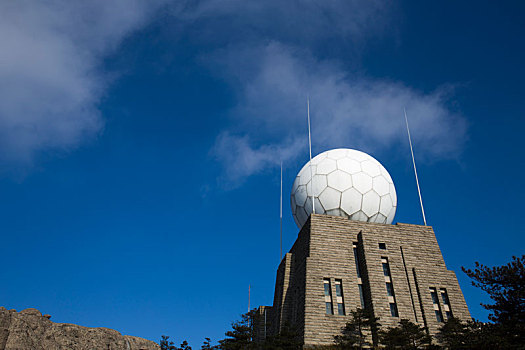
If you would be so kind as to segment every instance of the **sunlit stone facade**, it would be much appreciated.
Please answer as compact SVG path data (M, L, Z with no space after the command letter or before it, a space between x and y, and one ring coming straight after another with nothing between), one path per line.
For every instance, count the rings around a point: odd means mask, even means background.
M452 316L465 320L470 319L469 312L454 272L447 269L432 227L397 223L393 225L352 221L342 217L314 214L306 221L289 253L285 255L278 268L273 305L259 308L255 320L255 338L259 340L276 333L287 323L297 331L305 348L317 345L333 344L334 335L340 334L341 329L349 319L350 311L363 306L379 318L383 327L395 326L402 317L427 328L433 336L447 318Z

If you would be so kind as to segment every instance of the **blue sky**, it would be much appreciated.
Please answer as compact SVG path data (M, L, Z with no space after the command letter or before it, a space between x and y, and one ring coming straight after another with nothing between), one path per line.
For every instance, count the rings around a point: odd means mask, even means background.
M433 226L448 267L456 272L473 317L486 320L487 312L478 304L488 300L459 269L478 261L488 265L503 264L525 251L522 225L525 191L521 183L525 169L523 152L525 56L522 2L402 2L361 1L299 2L219 0L185 1L96 1L88 2L48 1L0 2L0 190L0 230L2 239L0 304L10 309L37 308L57 322L106 327L157 341L162 333L197 347L206 336L216 342L248 306L248 284L252 285L252 305L271 305L279 253L279 161L284 161L284 248L289 250L298 232L287 204L293 179L308 158L305 113L306 95L311 99L313 154L335 147L357 148L374 156L389 170L398 191L398 210L394 222L422 223L402 114L405 105L409 116L428 223Z

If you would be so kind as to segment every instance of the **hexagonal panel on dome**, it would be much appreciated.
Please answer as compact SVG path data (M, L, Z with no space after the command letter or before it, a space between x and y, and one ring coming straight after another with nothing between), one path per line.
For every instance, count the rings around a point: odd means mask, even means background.
M380 213L378 213L371 217L369 221L371 222L378 223L382 223L384 224L386 222L387 218L386 216Z
M386 218L387 217L393 207L392 202L390 195L391 194L388 194L383 196L382 195L380 203L379 212L383 214Z
M359 161L352 159L348 158L345 158L337 160L337 165L338 169L342 170L350 174L354 174L358 173L362 171Z
M386 223L388 224L391 224L392 223L395 216L396 208L397 207L393 207L390 212L388 216L387 215L387 219Z
M339 208L340 206L341 192L338 191L330 187L328 187L319 195L319 200L322 204L322 205L325 210L326 211Z
M318 197L314 198L315 206L315 213L318 214L323 214L326 212L325 211L318 198L316 198ZM308 197L304 207L306 214L307 212L307 218L312 212L312 204L311 197Z
M375 191L381 196L388 194L390 190L388 181L387 180L384 176L380 175L373 178L373 190Z
M328 186L327 183L327 179L326 175L319 175L319 174L314 176L313 181L313 193L314 197L318 197L323 190ZM307 194L308 193L311 197L312 189L312 182L309 182L306 187Z
M395 188L393 184L390 184L390 193L392 200L393 205L396 206L397 204L397 196Z
M362 162L361 163L361 167L365 173L366 173L372 177L373 177L377 176L381 174L380 170L379 165L376 160L370 159L369 159Z
M343 217L348 218L348 216L343 210L339 209L332 209L334 210L330 210L326 211L326 214L329 215Z
M327 158L320 162L317 166L316 174L326 175L332 172L337 169L336 162L335 160L328 158Z
M386 219L386 223L391 223L395 214L397 199L394 186L388 173L374 158L362 152L348 149L337 149L324 152L312 159L312 167L309 162L302 168L294 182L291 193L291 200L292 212L297 224L301 229L312 210L312 194L315 198L315 213L342 216L352 220L382 222Z
M358 211L350 216L351 221L352 220L361 221L367 222L369 219L367 215L363 212L362 211Z
M312 165L316 165L320 163L322 161L327 158L327 152L324 152L318 155L313 158L311 163Z
M373 157L363 152L351 149L348 149L347 154L349 158L354 159L360 162L367 160Z
M355 188L351 188L342 193L341 200L341 209L349 215L351 215L360 210L362 203L362 194L358 192Z
M362 194L366 193L372 189L373 182L371 177L367 174L363 172L361 172L356 174L352 175L353 188L354 188Z
M361 209L366 215L370 217L379 212L380 201L380 197L376 192L372 190L363 195L362 205Z
M392 183L393 185L393 181L390 175L386 169L381 165L380 166L381 173L391 185Z
M349 174L343 171L337 170L327 175L327 180L328 186L341 192L342 192L351 187L352 187L352 176Z
M306 186L299 186L293 194L294 198L296 204L303 207L307 197L307 193Z
M347 155L347 150L345 149L334 149L327 152L327 157L336 160L341 159L346 157Z
M298 207L297 210L295 217L296 218L296 222L301 229L302 227L308 218L308 216L304 208L302 207Z
M310 172L310 167L307 167L306 171L300 173L300 175L298 175L299 180L298 185L306 185L311 180L312 176L316 174L316 165L313 165L311 170Z

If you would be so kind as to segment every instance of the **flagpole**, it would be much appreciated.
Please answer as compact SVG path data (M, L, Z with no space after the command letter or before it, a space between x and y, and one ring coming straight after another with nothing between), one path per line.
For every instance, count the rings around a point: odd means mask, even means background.
M411 139L406 111L406 108L404 108L404 113L407 131L409 142L411 153L416 181L418 192L420 203L423 219L425 227L427 224L424 210L420 188L416 166Z
M313 182L312 161L311 139L311 131L310 118L309 101L309 97L307 97L307 106L308 124L308 128L309 148L309 156L310 160L309 164L310 164L309 168L310 168L311 179L312 201L312 213L315 214L314 192Z
M282 242L283 236L282 221L283 199L283 173L282 162L281 160L280 177L280 261L282 261Z

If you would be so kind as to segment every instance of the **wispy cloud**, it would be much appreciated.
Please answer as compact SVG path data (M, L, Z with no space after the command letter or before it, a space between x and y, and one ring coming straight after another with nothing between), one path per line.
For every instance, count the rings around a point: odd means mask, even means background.
M371 151L395 147L406 143L406 134L402 108L407 107L418 152L426 157L439 158L453 157L462 147L465 138L466 124L464 119L446 108L451 90L444 87L430 93L422 93L399 82L373 79L349 74L334 60L328 61L316 59L306 50L296 49L274 42L264 45L234 50L230 49L219 52L211 60L220 66L225 78L235 87L239 103L231 112L233 121L231 127L219 134L214 153L227 170L227 175L232 182L238 182L271 166L275 166L280 160L293 161L301 154L306 154L306 96L310 95L313 133L314 142L317 150L346 146Z
M204 59L213 74L219 74L235 91L237 104L230 110L231 125L219 132L212 154L223 166L226 183L230 186L238 185L248 177L278 165L280 159L290 164L306 153L305 99L310 95L314 145L317 152L332 147L348 146L368 151L388 150L406 144L403 115L403 107L407 108L419 156L435 159L454 157L461 151L466 133L466 123L463 117L448 107L454 90L449 87L438 87L432 92L421 92L401 82L359 74L363 69L362 55L368 42L384 36L397 40L394 24L398 9L387 1L298 1L284 2L271 0L263 2L235 0L205 0L196 2L187 2L177 8L177 16L184 31L199 28L193 40L207 47L209 52Z
M196 29L192 36L209 44L212 42L221 44L250 40L263 40L268 39L277 40L283 43L293 43L303 46L325 44L327 40L337 40L337 47L346 44L355 44L366 37L379 34L390 24L389 20L393 6L388 1L374 0L339 0L321 1L311 0L291 1L269 0L264 1L228 0L200 0L180 2L171 10L185 28Z
M299 154L304 147L304 142L296 135L282 142L270 143L265 143L254 145L252 138L247 135L232 135L228 131L224 131L218 137L214 148L213 153L225 166L225 188L234 188L247 177L264 170L279 165L281 161L293 159Z
M65 0L45 1L1 1L0 4L0 103L0 170L14 167L26 167L32 164L36 155L43 151L68 151L100 132L104 123L97 107L108 83L108 77L100 68L101 60L114 51L125 37L142 26L163 1L120 0L70 1Z
M389 2L353 0L315 1L280 1L210 0L169 2L161 0L36 1L22 0L14 2L0 2L0 130L0 169L7 164L30 165L39 153L47 151L68 151L100 133L105 123L98 107L109 83L108 74L102 70L103 59L115 52L124 38L146 24L163 4L172 16L170 23L177 28L176 35L183 36L203 54L212 74L220 75L235 91L238 103L230 111L231 125L219 131L212 153L224 166L226 176L233 184L277 165L280 160L290 161L298 158L306 145L304 118L306 94L310 95L314 143L317 150L338 146L350 146L367 150L393 147L404 139L401 111L407 106L419 151L434 157L447 157L461 149L466 131L464 119L447 107L450 91L439 87L432 93L423 93L401 83L355 74L361 66L360 56L367 41L392 32L391 19L395 10Z

